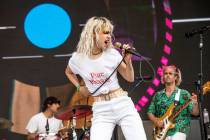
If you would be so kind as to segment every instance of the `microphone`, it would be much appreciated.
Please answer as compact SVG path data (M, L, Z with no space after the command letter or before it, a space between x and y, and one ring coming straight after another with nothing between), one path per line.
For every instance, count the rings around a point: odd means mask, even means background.
M185 35L185 37L189 38L192 37L197 34L202 34L206 31L210 29L210 26L205 26L203 27L202 27L198 29L194 29L190 32L186 32Z
M46 132L48 135L49 133L49 125L48 118L45 126Z
M114 46L116 47L114 48L125 49L126 52L134 55L140 57L142 57L140 54L133 49L131 48L127 49L123 48L121 43L120 42L116 42Z

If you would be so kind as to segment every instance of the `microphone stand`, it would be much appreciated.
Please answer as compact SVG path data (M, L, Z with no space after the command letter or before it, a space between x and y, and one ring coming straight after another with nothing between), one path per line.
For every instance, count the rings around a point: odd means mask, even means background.
M71 110L73 111L73 116L72 120L73 128L72 137L73 135L73 140L77 140L76 127L76 118L77 120L76 115L76 109Z
M201 87L203 84L203 32L202 32L198 35L200 35L200 41L199 45L200 53L200 73L198 75L198 80L196 82L196 87L198 94L198 104L199 110L200 120L199 118L200 126L201 136L201 140L208 140L207 133L204 123L203 110L202 111L203 107L202 104L203 98L203 94L202 87Z
M198 75L198 80L194 83L196 83L196 87L198 94L198 103L200 119L199 118L200 123L201 139L204 140L208 140L207 131L206 127L205 129L204 121L203 110L202 111L203 107L202 105L203 97L203 90L201 86L203 85L203 36L204 32L208 32L206 31L210 30L210 26L205 26L200 28L195 30L195 29L191 32L186 33L185 35L188 39L189 38L197 34L199 34L200 38L199 48L200 50L200 73Z

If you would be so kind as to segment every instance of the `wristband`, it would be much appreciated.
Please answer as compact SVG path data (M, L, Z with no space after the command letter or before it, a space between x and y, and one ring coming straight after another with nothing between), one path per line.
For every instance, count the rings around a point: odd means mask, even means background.
M76 87L76 91L79 92L80 92L80 87L79 83Z

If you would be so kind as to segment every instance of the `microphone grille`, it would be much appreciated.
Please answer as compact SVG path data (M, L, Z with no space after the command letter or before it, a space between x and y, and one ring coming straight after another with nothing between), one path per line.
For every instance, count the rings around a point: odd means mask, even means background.
M116 42L114 46L117 48L121 48L122 44L120 42Z

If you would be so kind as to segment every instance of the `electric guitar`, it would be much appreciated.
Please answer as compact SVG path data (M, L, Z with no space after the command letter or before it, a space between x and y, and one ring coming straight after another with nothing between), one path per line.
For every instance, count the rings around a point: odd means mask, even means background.
M156 140L165 140L166 136L167 133L169 129L171 129L175 127L174 119L178 116L180 112L188 106L191 101L191 99L190 99L186 101L183 105L179 107L177 111L173 112L175 107L174 103L171 104L166 112L162 117L158 118L161 121L163 121L164 127L161 128L157 126L154 126L153 131L153 139ZM206 94L210 89L210 81L209 81L203 85L203 94Z

